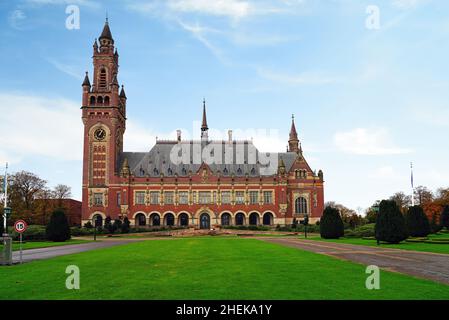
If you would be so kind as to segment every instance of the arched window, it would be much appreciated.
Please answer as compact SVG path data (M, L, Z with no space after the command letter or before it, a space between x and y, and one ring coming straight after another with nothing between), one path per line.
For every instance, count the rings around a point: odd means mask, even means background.
M90 98L90 105L93 106L95 105L95 98L96 97L92 96Z
M157 213L153 213L150 218L151 220L152 227L153 226L160 226L160 217Z
M263 215L263 225L272 225L273 223L273 215L269 212L268 212Z
M235 218L235 224L238 225L244 225L244 223L245 217L243 213L238 213Z
M167 215L166 213L165 220L165 225L168 226L174 226L175 217L174 216L172 213L168 213Z
M295 213L298 214L306 214L308 213L307 208L307 200L303 197L298 197L295 201Z
M156 169L158 168L154 168L153 173L154 175L158 175L159 173L160 172Z
M104 104L103 103L103 97L101 96L100 95L97 99L97 103L100 105Z
M173 174L173 170L170 168L168 168L167 172L168 176L174 175Z
M240 168L237 169L237 174L240 175L242 174L242 169Z
M226 168L224 168L223 173L225 175L229 174L228 173L228 169Z
M222 213L221 220L221 225L224 226L228 226L230 225L231 217L229 213L224 213L223 215Z
M140 213L135 216L135 225L138 226L145 226L146 224L146 218L144 214Z
M104 100L104 104L105 106L109 106L110 100L109 96L105 96Z
M249 219L249 224L252 225L258 225L259 219L259 215L256 213L254 212L250 214Z
M188 226L189 222L189 218L187 214L185 213L181 213L179 216L179 225L182 226Z
M106 75L106 70L107 69L103 68L100 70L99 81L99 88L102 89L106 89L107 82Z
M185 167L183 167L182 170L182 175L186 175L187 173L187 171Z

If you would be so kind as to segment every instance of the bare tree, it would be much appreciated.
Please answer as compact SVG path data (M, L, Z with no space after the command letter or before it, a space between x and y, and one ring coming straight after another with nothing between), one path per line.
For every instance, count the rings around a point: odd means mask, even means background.
M401 210L402 213L405 213L407 209L411 204L411 196L409 195L407 195L403 192L398 192L389 198L394 201L395 201L398 206Z
M432 202L434 198L432 191L430 191L427 187L423 186L417 186L419 187L415 188L414 195L415 200L417 200L418 204L421 205Z
M59 200L71 198L71 187L66 185L60 184L59 184L54 188L53 192L54 198Z

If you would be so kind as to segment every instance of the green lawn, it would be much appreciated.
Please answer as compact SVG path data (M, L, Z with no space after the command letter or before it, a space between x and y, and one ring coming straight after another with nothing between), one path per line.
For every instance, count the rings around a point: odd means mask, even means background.
M74 240L72 239L65 242L61 242L41 241L31 241L25 242L21 245L23 250L41 248L57 246L60 246L73 244L77 244L91 242L87 240ZM15 241L13 243L13 251L18 251L20 246L19 242ZM3 247L3 242L0 242L0 251Z
M0 294L2 298L15 299L231 299L449 299L449 286L394 273L381 272L381 290L370 291L365 288L366 275L364 266L317 254L254 239L222 238L151 240L39 261L7 267L0 267ZM66 275L65 270L68 265L76 265L80 267L81 290L66 290L65 285Z
M405 242L405 241L399 244L393 244L381 243L381 248L391 248L409 250L428 252L440 253L445 254L449 254L449 244L441 244L421 243ZM351 238L329 239L322 239L318 236L309 238L315 240L331 242L353 244L358 245L373 246L377 246L376 240L367 240L359 238ZM449 238L449 234L442 234L438 235L430 235L429 238L437 240L438 239L445 239Z

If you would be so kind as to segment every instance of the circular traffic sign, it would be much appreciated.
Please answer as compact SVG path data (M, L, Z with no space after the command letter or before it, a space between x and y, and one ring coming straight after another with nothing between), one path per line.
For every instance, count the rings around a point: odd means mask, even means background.
M28 226L26 222L23 220L17 220L14 224L14 228L16 232L21 233L25 232Z

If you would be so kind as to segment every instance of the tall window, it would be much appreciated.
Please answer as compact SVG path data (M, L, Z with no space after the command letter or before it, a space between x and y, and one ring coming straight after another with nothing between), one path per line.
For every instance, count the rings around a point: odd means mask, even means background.
M103 68L100 70L99 81L99 86L101 89L105 89L106 87L107 80L106 79L106 70L107 69Z
M94 205L97 206L103 206L103 193L94 193Z
M144 205L145 203L145 191L136 191L135 194L135 201L136 205Z
M243 191L236 191L235 194L235 198L236 198L235 200L237 204L244 204L245 202L245 196Z
M121 203L121 194L119 191L117 194L117 206L120 207Z
M199 203L202 204L207 204L211 203L211 193L208 191L200 191L199 194Z
M259 192L257 191L250 191L249 193L250 199L250 203L253 204L257 204L259 201L258 196L259 198Z
M184 191L180 191L178 194L179 198L179 204L188 204L188 192Z
M174 193L170 191L171 192L165 192L165 196L164 201L165 204L173 204L174 202Z
M150 193L150 203L153 204L159 204L159 192L155 191L151 192Z
M221 194L221 203L224 204L229 204L231 201L231 193L228 191L222 191Z
M230 224L231 217L229 213L224 213L221 217L221 224L224 226L229 226Z
M308 213L307 208L307 200L303 197L298 197L295 201L295 213L298 214L304 214Z
M263 195L264 197L264 204L272 204L273 202L272 195L272 191L264 191Z

